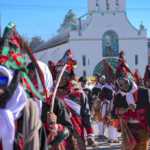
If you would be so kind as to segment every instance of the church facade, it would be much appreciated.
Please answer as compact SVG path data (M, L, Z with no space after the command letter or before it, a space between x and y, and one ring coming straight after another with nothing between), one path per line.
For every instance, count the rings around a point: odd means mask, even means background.
M60 35L56 36L46 43L39 48L35 54L41 61L47 62L50 60L54 61L58 61L62 56L67 49L71 49L78 63L76 70L77 75L81 76L82 75L91 76L96 66L103 58L110 57L117 57L120 51L124 50L127 62L132 70L138 69L143 76L145 67L148 63L148 44L147 32L144 26L140 25L138 29L133 26L128 19L126 12L126 0L88 0L88 12L85 16L81 16L81 17L77 19L76 24L73 24L74 28L72 29L68 27L62 30L61 31Z

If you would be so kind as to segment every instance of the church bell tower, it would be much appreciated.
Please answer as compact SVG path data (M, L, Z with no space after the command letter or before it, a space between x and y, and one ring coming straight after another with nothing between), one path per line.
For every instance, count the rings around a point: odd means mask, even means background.
M88 0L88 11L89 13L96 12L126 12L126 0Z

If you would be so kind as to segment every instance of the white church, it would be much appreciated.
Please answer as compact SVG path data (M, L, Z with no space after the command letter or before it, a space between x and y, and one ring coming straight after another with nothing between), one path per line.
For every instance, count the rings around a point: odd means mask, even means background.
M64 22L61 26L59 30L58 35L54 37L44 44L40 46L36 49L35 55L41 60L47 63L50 60L56 62L62 57L64 53L67 49L71 49L73 52L73 54L78 63L78 67L76 69L76 74L80 76L82 75L91 76L96 66L103 58L108 57L117 57L119 52L122 50L124 51L127 62L129 66L133 71L138 68L142 76L144 73L145 67L148 63L148 43L147 32L144 26L140 25L138 29L133 26L129 20L126 13L126 0L88 0L88 13L78 18L76 18L71 9L66 16Z

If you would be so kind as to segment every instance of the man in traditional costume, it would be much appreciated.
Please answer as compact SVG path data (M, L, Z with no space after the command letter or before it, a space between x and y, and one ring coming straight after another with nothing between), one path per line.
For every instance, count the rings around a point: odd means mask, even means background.
M39 112L37 108L37 104L33 101L33 99L43 100L48 97L47 93L48 93L50 88L52 85L52 81L51 77L47 71L49 71L48 67L45 67L44 63L38 62L37 64L37 62L33 55L31 50L16 31L15 24L11 23L9 23L5 30L3 37L2 51L1 52L0 59L2 64L11 69L20 72L20 76L19 80L22 84L24 88L27 93L28 97L32 98L32 100L28 101L23 110L23 117L19 115L19 125L17 122L17 128L18 130L16 132L17 142L14 149L24 150L25 149L32 150L36 150L40 149L40 143L42 142L42 146L41 148L42 150L48 148L45 146L44 148L43 144L49 145L51 147L60 143L68 134L68 128L65 130L62 125L61 127L61 133L63 133L55 138L60 137L59 140L53 140L53 144L51 143L52 141L49 140L44 143L44 141L40 141L39 140L39 130L41 127L41 122L39 121L40 117L38 116L40 116ZM36 85L40 86L38 85L40 84L35 84L31 82L30 78L28 76L28 72L25 61L20 51L25 49L28 53L33 63L35 67L36 65L37 72L41 75L38 77L40 77L42 84L44 90L39 92L37 89ZM49 122L49 123L53 122L53 125L49 124L48 125L48 130L52 131L51 130L52 127L57 126L56 121L52 122L56 116L53 114L46 115L48 114L46 112L45 116ZM17 101L18 103L14 103L13 107L16 106L15 108L20 107L17 105L22 104ZM4 143L3 145L3 149L5 150L9 150L9 148L5 148L6 144ZM56 107L56 111L59 115L60 112ZM15 113L18 113L22 110L19 109L18 112L15 109ZM1 133L3 133L2 138L2 142L4 142L4 139L3 141L4 132ZM72 127L71 123L68 123L68 127L70 125ZM60 110L62 110L62 107L60 104ZM12 148L13 143L11 139L10 139L12 143L11 148ZM60 128L58 128L59 134L60 132ZM62 112L62 114L66 114L63 111ZM18 96L20 97L20 95L18 92ZM9 98L9 95L6 97ZM41 68L38 66L42 66ZM10 143L9 145L6 146L10 146ZM12 96L11 93L10 96ZM45 73L44 75L42 74ZM15 86L14 89L15 91ZM23 123L21 122L24 121ZM17 144L20 143L19 145Z
M51 102L51 97L48 98L48 99L42 102L42 108L41 119L44 124L46 130L47 140L47 144L49 148L49 149L56 150L60 150L67 149L67 144L63 142L68 138L72 131L72 126L69 115L68 114L62 101L57 97L55 99L54 108L53 113L50 112ZM49 95L52 93L53 93L53 88L52 77L49 69L47 65L44 63L40 61L38 61L39 66L43 72L46 85L47 92L49 92L48 96ZM35 65L32 63L31 62L28 66L30 79L31 79L34 84L35 86L36 84L36 89L45 96L44 92L41 87L41 83L40 83L37 75L37 71Z
M113 88L111 84L106 83L102 88L101 95L101 104L100 111L102 118L102 130L103 128L102 132L104 136L104 131L107 127L108 131L108 142L110 143L114 143L118 142L118 134L117 130L116 125L117 120L112 119L111 113L113 108L114 89Z
M12 150L13 148L14 143L15 139L15 120L17 120L21 114L21 112L26 104L27 102L27 98L25 93L21 85L18 85L18 81L14 76L14 72L12 72L3 66L0 66L0 95L1 99L0 106L0 126L1 130L0 134L0 138L2 141L2 145L4 150ZM13 81L12 83L12 79L14 79ZM19 95L20 92L20 97Z
M10 70L3 66L0 66L0 76L1 80L0 82L1 84L0 89L1 93L0 98L1 96L0 115L0 128L2 129L0 133L0 138L2 141L2 149L5 150L13 150L14 148L18 148L19 150L23 150L28 147L28 149L36 150L38 148L39 150L39 143L35 145L35 142L39 142L39 130L41 126L41 123L37 116L39 115L38 109L36 104L28 99L26 94L22 86L19 82L20 78L19 79L19 74L14 71ZM31 115L26 116L30 111L34 113L34 116L29 116ZM36 127L33 134L31 131L33 128L31 127ZM18 145L20 140L22 140L22 145ZM28 110L29 107L33 109L35 110ZM20 122L22 124L16 124ZM30 123L29 121L28 119L30 119ZM17 127L14 126L17 125ZM30 131L30 135L29 134Z
M0 97L1 97L0 115L1 129L3 128L0 133L0 138L2 141L2 150L10 150L17 149L22 150L26 149L31 150L35 150L40 149L39 136L39 130L41 127L41 122L39 118L39 112L36 103L30 99L25 91L32 91L38 97L41 95L35 92L34 87L30 88L33 84L27 79L29 79L26 73L25 60L22 55L20 50L23 48L21 44L23 41L20 36L16 31L16 25L11 22L5 28L2 40L1 49L0 60L1 68L0 66L1 76L1 93ZM26 83L22 81L27 81Z
M23 55L27 53L28 55L31 59L36 65L37 67L37 63L35 58L33 54L32 55L32 50L30 49L28 45L18 33L16 30L16 26L14 23L10 22L6 27L4 31L2 41L2 45L0 59L1 64L5 65L6 67L11 69L20 71L21 77L21 81L23 86L27 93L31 93L36 97L42 99L44 99L36 89L33 84L29 78L27 74L28 72L26 64L26 59ZM38 72L39 74L39 71Z
M51 104L45 103L43 103L42 111L42 115L41 118L45 126L47 137L48 137L47 142L49 148L55 150L69 150L69 144L73 144L67 142L69 136L71 136L73 129L71 121L67 111L65 107L63 102L57 97L56 96L54 107L53 113L50 113L50 110Z
M91 110L93 103L92 94L92 90L88 88L87 84L87 80L86 77L80 77L79 79L79 83L80 83L83 90L87 96L90 109Z
M150 112L150 105L149 90L142 87L137 87L134 81L128 79L127 76L120 76L117 81L117 85L119 89L115 96L114 105L114 111L120 120L120 124L123 138L122 149L123 150L148 150L148 144L150 129L150 118L149 120Z
M94 116L95 120L99 122L100 117L99 113L100 103L100 99L101 89L105 82L105 76L101 76L100 78L100 75L96 74L95 77L95 85L92 90L92 104L93 102L92 107L92 112Z
M74 65L76 65L76 61L74 61L71 57L67 57L67 55L63 55L65 56L59 61L57 69L59 73L59 71L65 63L68 63L69 64L67 69L65 71L58 89L58 93L57 94L60 99L65 103L66 108L70 114L71 116L71 120L74 127L74 131L73 138L76 138L73 140L77 140L77 142L76 146L79 147L76 149L84 150L86 149L85 144L85 139L84 128L86 129L88 142L92 145L93 143L94 145L93 136L93 131L91 123L91 116L89 107L88 100L86 95L75 79L74 70ZM68 54L67 51L66 54Z

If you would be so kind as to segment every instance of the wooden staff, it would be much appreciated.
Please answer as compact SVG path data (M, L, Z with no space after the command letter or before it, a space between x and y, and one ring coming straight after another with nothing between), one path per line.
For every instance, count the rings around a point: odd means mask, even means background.
M60 83L62 77L67 67L67 64L65 64L62 69L57 81L54 91L52 98L50 110L50 113L53 113L55 101L56 94Z

